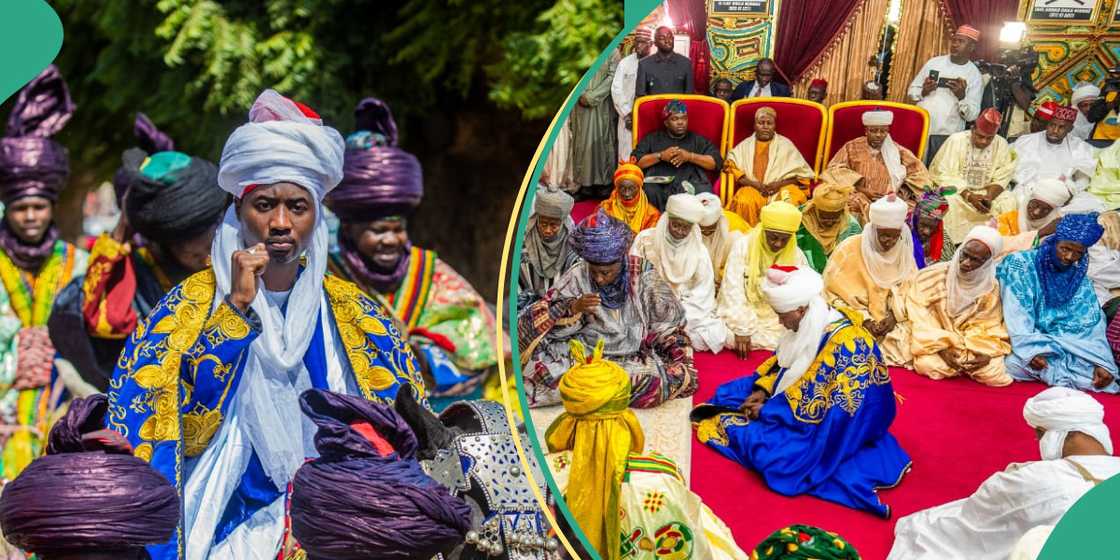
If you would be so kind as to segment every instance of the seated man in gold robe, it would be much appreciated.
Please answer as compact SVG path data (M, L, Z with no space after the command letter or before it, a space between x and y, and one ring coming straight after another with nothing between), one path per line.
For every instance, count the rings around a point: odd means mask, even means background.
M732 149L725 161L725 169L731 172L736 190L730 208L753 226L758 224L760 208L775 200L782 200L798 206L806 202L808 194L808 185L814 174L811 168L792 141L776 132L776 111L769 107L761 107L755 114L755 132Z
M850 141L842 147L831 160L822 176L822 180L853 186L856 190L851 197L850 208L863 224L867 222L869 204L892 192L898 193L912 208L918 194L931 185L929 173L923 163L908 149L895 143L890 136L890 127L893 122L893 113L885 111L869 111L863 114L862 121L865 128L865 136Z
M797 244L808 260L811 267L819 273L823 272L829 256L841 242L853 235L859 234L862 230L860 223L848 210L848 203L854 188L847 186L840 186L829 183L822 183L815 188L812 199L802 209L803 216L801 229L797 232Z
M931 265L917 275L906 299L912 334L911 343L915 372L934 379L943 379L964 374L985 385L1004 386L1013 383L1003 363L1003 357L1010 352L1010 340L1003 318L999 287L995 277L995 260L1002 250L1003 241L997 230L986 226L976 226L965 238L951 261Z
M931 180L939 187L956 189L957 193L947 197L949 209L944 219L944 231L952 243L959 244L974 226L987 224L991 219L1014 206L1015 197L1007 188L1015 170L1015 154L1005 139L997 134L1001 123L1000 113L990 107L980 115L972 129L950 135L935 156L929 168Z
M918 270L914 255L913 236L906 220L908 208L905 202L893 195L887 195L869 206L869 222L861 234L850 237L840 244L829 258L824 274L826 297L831 305L851 308L862 315L864 328L876 338L886 364L908 368L912 358L910 347L910 327L905 306L905 296Z

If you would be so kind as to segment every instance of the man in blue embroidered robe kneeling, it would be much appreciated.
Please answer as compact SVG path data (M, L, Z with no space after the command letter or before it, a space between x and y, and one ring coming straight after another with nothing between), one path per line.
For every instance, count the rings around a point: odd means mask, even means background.
M306 459L315 457L314 426L301 412L298 396L310 387L389 403L401 388L425 395L413 354L383 307L362 294L355 285L325 274L328 255L328 229L321 212L321 199L342 180L344 139L308 108L267 89L253 105L249 122L235 130L224 147L217 181L237 198L217 230L211 252L212 268L194 275L169 292L126 343L109 389L109 425L124 435L135 451L172 482L183 501L183 519L169 544L148 548L153 559L275 558L285 540L287 493L293 475Z
M887 430L895 417L895 399L888 370L873 336L862 327L862 319L855 311L832 308L824 301L822 277L809 267L774 267L770 269L760 289L786 329L779 341L774 355L761 364L754 374L723 384L709 402L698 406L691 412L698 439L727 457L759 473L771 489L786 496L807 494L889 518L890 509L879 500L875 490L896 485L910 467L910 458Z

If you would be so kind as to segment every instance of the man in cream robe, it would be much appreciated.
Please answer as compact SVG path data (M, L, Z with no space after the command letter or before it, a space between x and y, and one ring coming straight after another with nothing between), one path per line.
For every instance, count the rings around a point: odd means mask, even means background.
M760 208L775 200L783 200L799 207L807 200L808 184L815 174L791 140L775 132L777 115L775 110L769 107L761 107L755 114L755 132L732 149L725 161L725 168L731 172L736 190L730 208L753 226L758 224Z
M1113 144L1097 153L1097 161L1095 173L1088 188L1088 192L1100 199L1108 211L1120 208L1120 142L1114 142Z
M1015 191L1017 208L999 215L996 221L998 230L1004 238L1004 254L1031 249L1037 240L1052 233L1057 220L1061 217L1061 209L1070 204L1074 196L1066 182L1059 179L1041 179L1034 183L1019 186Z
M1104 230L1101 240L1088 249L1089 261L1087 275L1092 283L1100 305L1105 309L1106 319L1110 322L1117 309L1116 305L1120 300L1110 306L1109 302L1120 296L1120 213L1114 210L1101 213L1098 217L1098 222Z
M912 207L918 195L931 185L929 173L922 161L906 148L895 143L889 133L894 114L889 111L866 111L861 118L865 128L865 136L851 140L834 155L822 177L823 181L852 186L856 189L851 198L850 208L863 224L867 221L868 205L891 192L897 193Z
M1003 321L999 289L994 273L995 260L1002 250L1002 238L994 228L977 225L965 238L951 261L934 264L922 270L916 277L906 299L912 334L911 345L915 372L934 379L943 379L964 374L981 383L992 386L1005 386L1013 383L1004 366L1003 358L1010 350L1010 339Z
M944 219L944 232L954 244L959 244L974 226L987 224L991 219L1015 206L1015 198L1007 188L1015 170L1015 158L1007 141L998 134L1002 118L997 110L989 108L980 115L973 129L952 134L944 143L930 165L930 177L934 184L942 188L955 188L957 193L946 197L950 208Z
M1040 434L1041 461L1013 463L1004 470L991 476L969 497L921 511L900 519L895 528L895 541L888 560L1005 560L1022 536L1035 527L1056 524L1075 503L1095 486L1120 472L1120 458L1113 457L1113 447L1108 428L1104 423L1104 409L1093 397L1083 392L1066 388L1054 387L1041 392L1026 403L1024 414L1027 424Z
M722 280L727 258L734 243L737 239L750 231L750 227L738 215L723 209L719 197L711 193L702 193L695 196L704 207L704 214L699 223L702 241L709 254L713 268L717 293Z
M1045 130L1019 137L1011 146L1016 155L1016 170L1014 178L1018 185L1030 184L1045 178L1054 178L1065 179L1071 186L1075 193L1085 191L1095 173L1097 164L1092 147L1084 141L1070 134L1078 111L1070 107L1056 107L1054 116L1047 125Z
M674 292L684 308L686 316L686 329L695 350L717 353L729 344L730 334L716 312L714 270L697 225L703 217L705 208L694 195L683 193L670 196L656 227L639 233L631 246L631 254L642 258L651 263Z
M913 237L906 220L908 209L906 203L896 196L888 195L871 204L869 208L869 223L861 234L850 237L840 244L830 257L824 273L826 295L831 305L847 307L860 313L864 319L864 327L876 337L885 361L891 365L908 368L912 359L910 326L904 299L918 270L914 256Z
M617 130L618 150L618 161L628 161L633 147L632 124L632 111L635 98L637 73L640 60L648 54L652 44L652 33L647 27L634 30L632 52L620 60L614 74L611 86L611 99L618 116Z
M742 359L754 348L773 349L784 331L777 316L760 291L761 282L768 269L775 264L786 266L804 266L808 264L794 237L801 224L801 213L795 206L782 201L775 201L762 208L760 226L734 242L728 257L718 298L719 314L735 338L735 350Z

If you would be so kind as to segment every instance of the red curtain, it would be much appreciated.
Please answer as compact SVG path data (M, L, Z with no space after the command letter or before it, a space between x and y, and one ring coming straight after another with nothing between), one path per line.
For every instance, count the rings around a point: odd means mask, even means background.
M781 2L774 53L775 62L779 69L791 82L791 86L799 80L801 76L823 53L843 27L853 12L864 0L799 0Z
M998 56L999 42L999 33L1005 21L1016 21L1019 2L1015 0L940 0L953 22L954 26L969 25L978 29L983 35L974 56L975 59L993 60Z
M689 57L691 61L694 74L694 87L696 93L709 94L710 52L706 36L707 21L706 2L694 0L667 0L666 5L669 15L677 32L685 31L690 37L690 48Z

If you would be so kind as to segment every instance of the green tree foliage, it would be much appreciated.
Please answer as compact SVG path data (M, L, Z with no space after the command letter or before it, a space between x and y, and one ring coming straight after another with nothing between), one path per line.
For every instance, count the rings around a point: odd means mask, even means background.
M72 148L76 175L108 177L119 163L120 151L132 144L131 122L135 111L145 112L186 151L216 159L226 135L242 120L250 103L263 88L271 87L309 104L342 130L349 130L356 100L372 94L391 102L400 121L422 117L436 107L446 112L477 104L470 99L489 99L500 107L518 109L527 120L551 115L599 52L622 26L622 0L101 0L57 0L53 3L65 26L64 45L57 61L68 80L79 109L60 139Z

